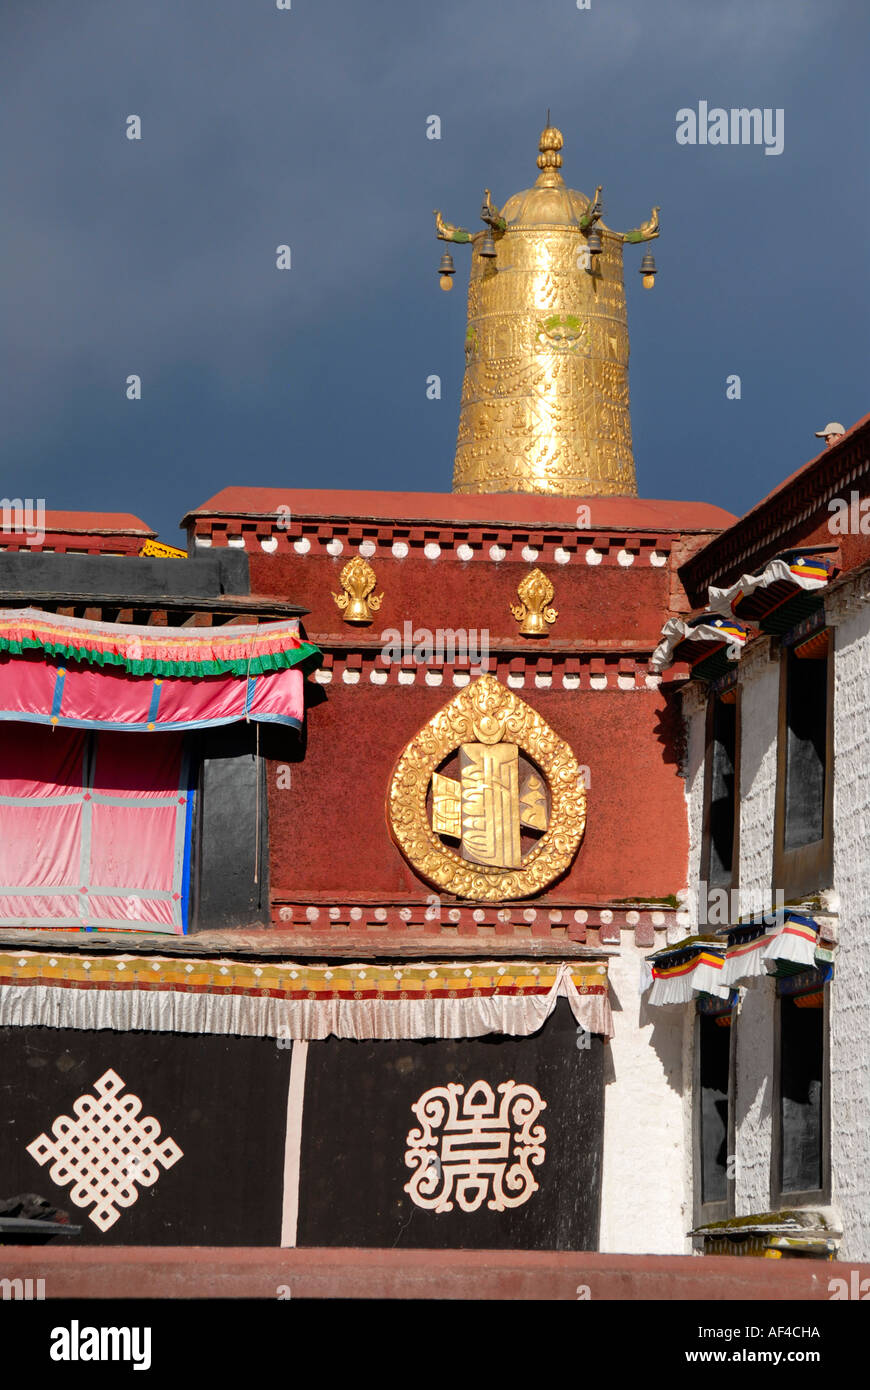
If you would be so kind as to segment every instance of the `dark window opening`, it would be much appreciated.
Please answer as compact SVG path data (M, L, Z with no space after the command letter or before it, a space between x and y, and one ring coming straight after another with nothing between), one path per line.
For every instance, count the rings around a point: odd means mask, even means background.
M824 834L828 683L827 659L800 655L799 651L792 649L787 654L785 825L784 848L790 850L820 841Z
M735 834L736 793L736 698L730 700L716 699L713 705L710 757L709 848L708 882L712 885L731 885Z
M824 1010L820 995L809 1000L788 997L780 999L780 1111L781 1143L780 1190L782 1194L819 1191L823 1186L823 1086L824 1064Z
M730 1039L731 1035L730 1018L700 1014L698 1020L699 1074L699 1144L701 1204L727 1201L728 1164Z
M267 802L264 759L260 754L255 725L239 723L204 731L197 742L199 765L199 806L196 871L197 897L193 931L265 924L269 919Z

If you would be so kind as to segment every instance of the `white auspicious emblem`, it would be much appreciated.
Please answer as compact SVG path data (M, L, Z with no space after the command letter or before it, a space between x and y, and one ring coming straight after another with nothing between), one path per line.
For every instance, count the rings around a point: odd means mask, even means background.
M26 1149L40 1166L54 1159L48 1175L59 1187L74 1183L69 1196L77 1207L95 1206L88 1215L103 1233L119 1219L120 1209L132 1206L140 1194L136 1184L150 1188L160 1176L160 1166L167 1170L183 1156L181 1148L170 1138L160 1139L161 1124L150 1115L140 1119L142 1100L131 1094L122 1095L125 1083L114 1070L109 1069L94 1084L95 1095L85 1094L73 1101L74 1118L60 1114L52 1123L52 1137L41 1133Z
M453 1210L453 1196L464 1212L478 1211L485 1198L490 1210L501 1211L524 1204L539 1187L529 1165L540 1166L544 1161L545 1127L534 1124L547 1104L534 1087L511 1080L498 1085L498 1101L489 1083L478 1081L466 1088L455 1083L427 1090L411 1107L422 1127L408 1132L405 1165L416 1170L404 1188L416 1205L439 1213Z

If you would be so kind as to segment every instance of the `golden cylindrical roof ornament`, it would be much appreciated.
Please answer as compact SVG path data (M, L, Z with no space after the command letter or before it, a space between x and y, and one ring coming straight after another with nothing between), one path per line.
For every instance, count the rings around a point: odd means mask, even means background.
M511 197L499 213L486 190L481 216L487 228L473 235L436 217L436 234L444 240L472 245L465 352L466 358L453 486L456 493L524 492L565 496L637 495L629 410L628 366L629 346L623 272L623 242L648 241L659 235L658 208L642 226L627 233L614 232L601 221L600 186L592 199L567 187L561 173L562 132L548 124L541 136L537 163L541 171L533 187Z

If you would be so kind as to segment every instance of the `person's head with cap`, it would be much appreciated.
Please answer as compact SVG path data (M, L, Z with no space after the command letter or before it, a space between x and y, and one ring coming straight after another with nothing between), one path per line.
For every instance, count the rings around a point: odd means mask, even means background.
M824 438L828 447L835 443L837 439L845 433L844 426L838 422L829 422L822 431L815 432L817 438Z

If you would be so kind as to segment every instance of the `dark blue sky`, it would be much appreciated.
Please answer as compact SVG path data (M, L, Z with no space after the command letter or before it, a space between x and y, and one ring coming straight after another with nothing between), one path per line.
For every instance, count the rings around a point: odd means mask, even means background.
M0 81L4 95L3 324L2 494L45 498L47 507L135 511L173 542L180 516L225 485L450 490L463 360L467 258L458 247L455 293L440 293L431 208L475 228L484 185L498 204L534 181L537 139L548 105L565 138L563 174L587 194L603 182L607 224L625 230L662 205L656 290L641 291L636 247L626 253L635 454L641 495L708 500L740 513L817 451L813 433L833 417L848 426L866 411L870 269L866 73L870 16L864 0L601 0L580 12L574 0L296 0L283 12L270 0L6 0L0 27ZM784 108L784 153L767 157L761 147L678 146L675 112L699 104ZM275 269L275 247L292 246L292 271ZM125 399L128 374L142 376L143 400ZM725 378L740 374L743 399L726 401ZM142 141L124 137L129 113L142 117ZM426 400L428 374L442 376L442 400ZM427 115L441 116L442 140L426 140Z

